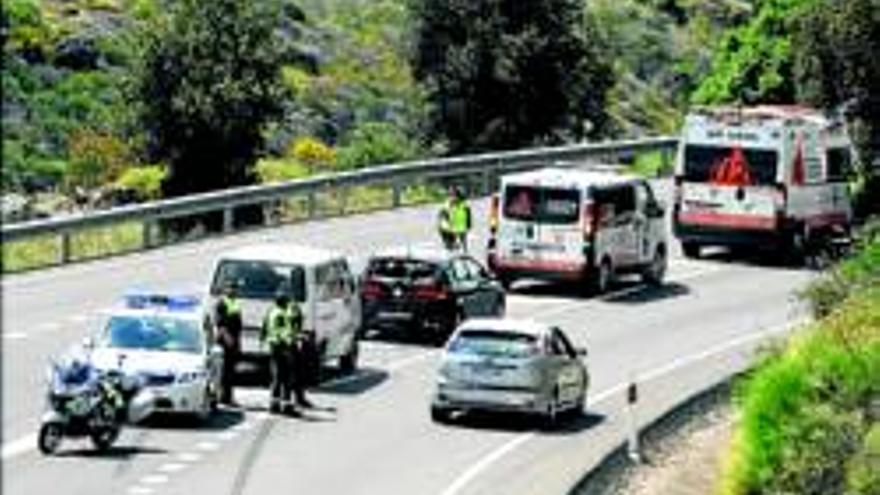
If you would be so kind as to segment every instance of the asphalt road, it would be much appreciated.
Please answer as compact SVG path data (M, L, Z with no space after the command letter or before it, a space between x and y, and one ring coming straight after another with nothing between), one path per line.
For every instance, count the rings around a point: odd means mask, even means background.
M718 256L698 261L684 260L674 248L666 287L654 290L623 280L611 295L597 299L569 295L564 287L540 285L522 287L508 299L508 315L542 319L562 326L575 341L589 349L588 364L592 377L588 416L568 422L556 431L537 431L532 423L516 418L472 418L450 427L432 424L428 415L428 400L439 355L434 348L371 340L364 344L360 372L325 385L312 395L320 407L300 420L265 415L266 390L248 389L239 393L244 409L222 413L206 426L170 419L127 430L109 456L90 456L87 443L69 442L61 456L46 458L36 453L34 435L43 403L46 360L84 337L101 309L111 306L123 290L134 285L197 289L207 282L212 261L221 250L259 240L279 240L337 248L359 259L384 246L433 241L434 208L412 208L297 225L187 244L140 254L3 278L2 371L3 492L11 494L252 494L281 493L422 495L567 493L586 468L593 465L626 435L621 388L634 377L641 385L638 419L645 420L746 364L761 332L775 332L801 315L791 292L810 278L807 272ZM484 218L481 204L475 218Z

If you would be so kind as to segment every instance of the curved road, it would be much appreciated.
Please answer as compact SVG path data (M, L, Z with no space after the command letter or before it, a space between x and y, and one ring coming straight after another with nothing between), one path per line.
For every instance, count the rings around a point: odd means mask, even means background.
M82 339L98 311L114 304L119 293L131 285L198 288L207 282L213 257L224 249L259 240L278 240L339 248L361 262L365 255L384 246L431 241L434 207L405 209L296 225L170 247L161 250L3 278L2 426L4 494L256 494L279 493L423 495L567 493L584 472L624 438L622 386L635 376L642 383L639 414L644 420L743 366L759 339L751 339L757 332L778 330L801 315L791 293L810 277L806 272L716 257L699 261L684 260L674 248L666 287L654 290L623 280L610 295L600 298L569 297L561 287L537 285L523 287L508 298L508 315L538 318L561 325L579 345L588 346L592 382L588 416L566 423L557 431L536 431L531 424L514 419L474 418L454 426L433 425L428 416L428 400L439 355L437 349L369 340L363 346L361 370L354 376L330 381L312 394L320 407L300 420L265 415L266 391L258 388L241 390L242 410L224 412L207 425L168 420L127 430L110 456L90 456L87 443L68 442L60 456L45 459L33 447L44 392L43 375L48 358ZM742 344L737 352L726 352L730 341ZM483 204L474 213L484 219Z

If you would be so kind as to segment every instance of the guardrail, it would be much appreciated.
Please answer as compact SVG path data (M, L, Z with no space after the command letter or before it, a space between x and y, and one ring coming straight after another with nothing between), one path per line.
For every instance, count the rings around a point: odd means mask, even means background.
M390 186L390 199L388 207L395 208L403 205L402 194L406 187L439 179L466 181L472 193L487 193L496 187L497 178L504 173L559 162L567 167L586 162L616 164L623 158L646 152L661 152L668 163L677 144L677 137L657 137L635 140L583 144L415 161L368 168L362 170L316 176L277 184L248 186L122 207L76 215L4 225L0 234L4 246L39 238L54 237L59 245L56 259L45 264L63 264L88 257L74 258L72 251L72 237L85 231L126 223L136 222L142 226L141 243L122 251L126 252L152 248L186 239L159 240L157 225L162 221L222 211L222 234L235 230L235 210L244 206L275 207L281 201L297 197L305 197L304 218L309 219L317 218L318 194L332 192L342 195L338 214L346 213L345 192L353 188L380 185ZM272 215L264 215L269 223ZM4 272L9 270L4 262Z

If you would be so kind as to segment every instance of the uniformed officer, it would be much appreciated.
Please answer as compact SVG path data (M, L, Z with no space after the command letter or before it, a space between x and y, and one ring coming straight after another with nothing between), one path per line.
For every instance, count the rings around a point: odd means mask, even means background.
M217 339L224 352L221 379L221 394L220 401L225 404L233 404L233 388L236 366L240 356L241 344L241 333L243 325L241 304L235 293L235 287L234 282L230 281L224 285L223 292L215 306L215 318L217 330Z
M439 212L439 230L444 246L448 249L452 249L457 247L465 251L467 250L467 236L471 228L471 210L462 193L459 188L452 186L449 190L449 198Z
M281 294L276 297L275 305L269 309L264 322L261 338L269 347L271 381L271 393L270 412L283 412L293 415L299 415L290 400L292 390L298 405L302 407L312 407L305 395L305 386L301 363L303 358L300 349L302 345L302 315L298 305L285 294Z

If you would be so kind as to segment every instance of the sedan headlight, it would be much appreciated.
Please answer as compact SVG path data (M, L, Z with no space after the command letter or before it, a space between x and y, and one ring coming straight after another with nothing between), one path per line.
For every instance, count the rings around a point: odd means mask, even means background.
M191 383L201 379L205 378L206 374L204 370L193 370L179 373L177 377L177 382L182 384Z

